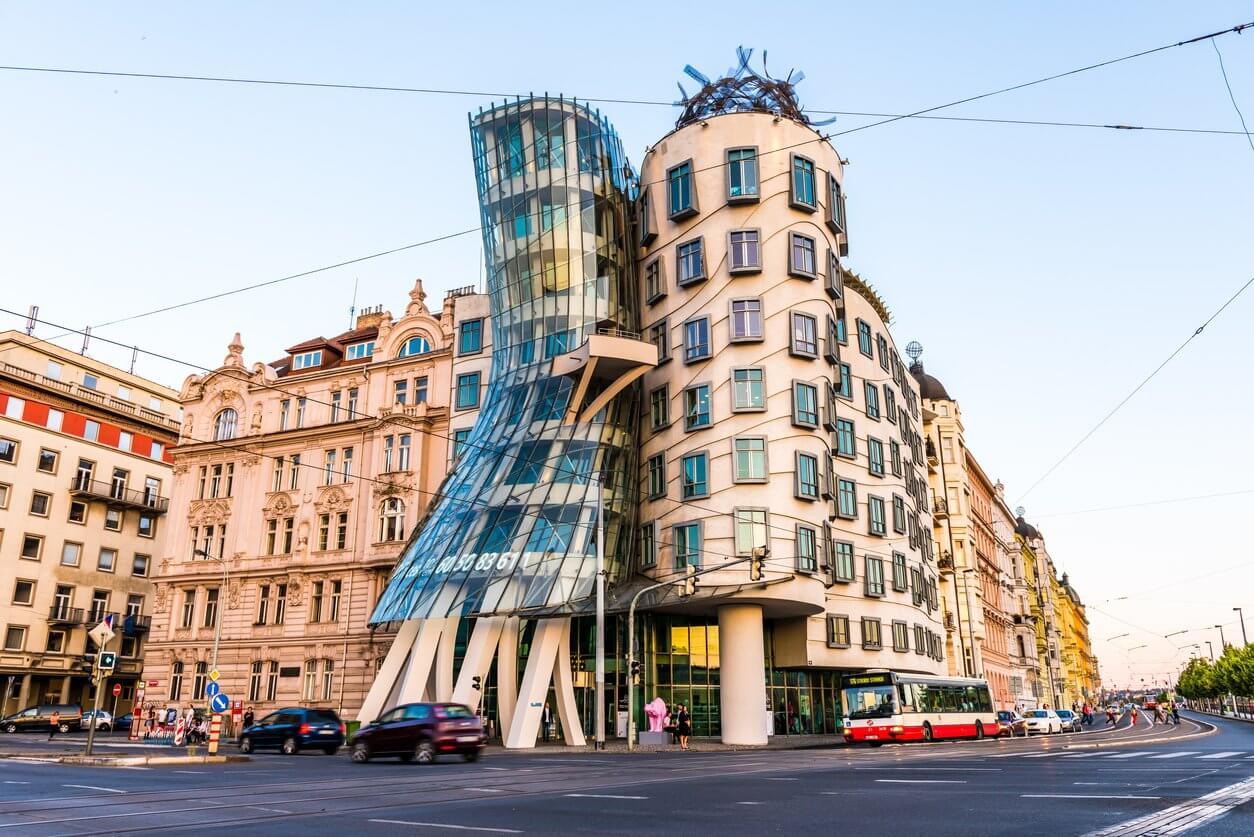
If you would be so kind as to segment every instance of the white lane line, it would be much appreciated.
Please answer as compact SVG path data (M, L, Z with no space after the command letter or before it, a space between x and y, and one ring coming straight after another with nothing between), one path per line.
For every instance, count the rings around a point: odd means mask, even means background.
M586 798L607 799L630 800L644 800L649 798L645 796L625 795L599 794L569 793L563 796L570 798Z
M504 793L504 789L490 788L467 787L462 790L477 792L492 793Z
M966 780L938 780L916 779L876 779L876 783L894 783L917 784L966 784Z
M1225 752L1214 753L1197 757L1200 760L1204 759L1209 760L1225 759L1243 755L1243 751L1223 751Z
M1044 752L1046 753L1031 754L1023 756L1025 758L1040 758L1051 757L1060 755L1060 753L1052 752Z
M770 781L799 781L799 778L795 777L765 777L765 780Z
M1117 795L1077 794L1049 793L1044 794L1021 794L1019 798L1052 798L1075 799L1127 799L1150 800L1160 800L1161 796Z
M282 814L289 814L293 813L292 811L281 809L256 806L248 806L250 809Z
M1177 752L1173 752L1158 754L1150 756L1151 759L1168 759L1179 758L1191 755L1196 755L1201 751L1181 751Z
M182 774L195 775L204 775L208 771L182 770L175 770L171 772Z
M736 803L740 805L761 805L765 803L757 801L741 801Z
M484 770L497 771L508 771L508 768L498 767L485 767Z
M520 834L525 832L515 829L470 826L441 823L423 822L388 819L369 819L368 822L381 824L402 825L426 828L440 828L454 830L499 833Z
M147 771L153 768L142 766L119 766L115 769L125 770L140 771ZM174 772L180 772L179 770Z
M71 788L95 790L100 791L121 794L127 793L125 792L127 791L105 787L76 784L63 784L62 787Z
M1090 758L1104 754L1097 752L1090 752L1086 753L1082 753L1066 755L1062 756L1062 758L1069 759L1075 759Z
M858 771L920 771L933 772L942 771L961 772L965 773L970 772L1003 772L1002 768L978 768L956 767L853 767L852 769Z
M1106 757L1109 760L1128 759L1151 755L1151 751L1134 751L1132 752L1125 752L1114 755L1110 755Z
M30 784L29 781L6 780L2 783L7 784L16 784L21 785Z
M1092 833L1088 837L1100 837L1107 835L1174 834L1195 829L1223 815L1254 798L1254 778L1250 778L1200 797L1177 804L1156 812L1129 820Z

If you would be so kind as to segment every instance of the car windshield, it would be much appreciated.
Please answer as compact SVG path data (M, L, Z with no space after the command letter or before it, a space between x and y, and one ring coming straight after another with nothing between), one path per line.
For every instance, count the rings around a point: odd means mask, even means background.
M1013 720L1014 717L1014 713L1007 711L999 711L997 714L999 720L1006 721Z
M460 705L443 705L436 707L436 713L437 717L454 719L475 717L468 707Z
M1071 718L1073 714L1070 710L1058 710L1056 714L1060 717L1065 718Z
M1047 710L1034 710L1028 713L1028 717L1039 718L1047 718L1049 714Z
M884 718L893 716L896 712L895 689L892 685L875 686L848 688L844 689L845 701L849 711L848 718L853 719Z
M328 710L307 710L307 720L311 723L332 723L339 724L339 717L333 712Z

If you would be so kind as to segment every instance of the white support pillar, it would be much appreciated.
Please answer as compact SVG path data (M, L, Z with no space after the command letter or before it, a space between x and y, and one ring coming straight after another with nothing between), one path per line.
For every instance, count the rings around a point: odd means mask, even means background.
M518 701L505 740L505 747L514 749L534 747L539 730L543 706L548 694L550 683L554 682L555 664L557 669L556 677L558 710L568 745L581 746L586 743L579 721L573 693L573 675L570 669L569 638L570 632L570 617L541 619L537 621L529 652L526 670L518 694Z
M518 701L518 646L521 627L521 618L516 616L505 617L497 654L497 680L496 684L498 717L501 728L501 738L503 742L507 740L512 724Z
M730 604L719 607L721 741L726 744L757 745L767 744L765 656L762 607L758 605L744 604Z
M558 714L563 730L566 743L571 746L582 746L586 743L574 694L574 681L570 655L571 618L561 619L562 627L554 669L554 688Z
M452 702L464 704L477 711L482 702L484 685L502 636L506 621L506 617L478 617L468 641L466 652L452 695ZM474 689L474 677L480 677L480 689Z
M400 705L437 697L429 694L429 684L434 675L438 687L438 657L443 638L451 622L455 627L456 617L449 618L429 618L421 620L417 636L413 644L408 663L403 671L397 701ZM449 677L451 693L451 668Z
M375 676L356 719L364 725L376 719L386 707L385 704L409 656L420 625L420 620L403 621L380 669Z

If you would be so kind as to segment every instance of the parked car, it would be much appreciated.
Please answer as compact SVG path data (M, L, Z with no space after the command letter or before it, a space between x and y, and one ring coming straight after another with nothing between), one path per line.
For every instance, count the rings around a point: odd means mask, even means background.
M302 749L320 749L333 756L344 743L345 725L334 711L326 709L291 707L273 712L242 731L239 743L240 752L249 753L258 748L277 748L285 755L295 755Z
M1054 710L1036 709L1027 712L1025 717L1027 722L1028 729L1030 733L1050 734L1061 733L1063 729L1062 721Z
M1016 711L1003 710L997 712L998 730L998 735L1013 737L1020 735L1027 737L1029 733L1027 720Z
M58 731L62 733L79 730L81 726L82 710L78 704L41 704L23 709L19 712L0 719L0 729L7 733L36 731L47 732L51 729L51 719L54 712L59 715Z
M117 716L114 720L114 728L129 732L131 726L133 721L133 712L128 712L120 716Z
M353 763L364 763L375 757L398 757L404 762L432 763L442 754L459 754L468 762L478 761L486 742L482 721L467 706L451 703L415 703L395 707L358 731L351 740L350 751Z
M108 711L102 710L87 710L82 713L81 722L82 729L90 729L93 725L93 718L96 731L111 731L114 726L114 720L112 716Z
M1063 732L1083 732L1081 717L1070 710L1060 709L1055 712L1060 719Z

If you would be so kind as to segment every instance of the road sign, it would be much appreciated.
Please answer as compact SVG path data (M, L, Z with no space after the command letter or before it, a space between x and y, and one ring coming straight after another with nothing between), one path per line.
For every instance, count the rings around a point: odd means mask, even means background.
M220 692L213 696L210 702L211 709L216 713L222 713L229 707L230 702L227 696Z
M206 694L209 698L212 698L221 692L221 686L215 681L210 681L206 686L205 690Z
M122 687L120 683L113 685L112 692L113 696L117 697L121 695Z
M220 674L218 670L215 667L209 674L209 679L215 682L219 680Z
M88 636L95 642L98 648L103 648L117 635L106 622L101 622L89 632Z

